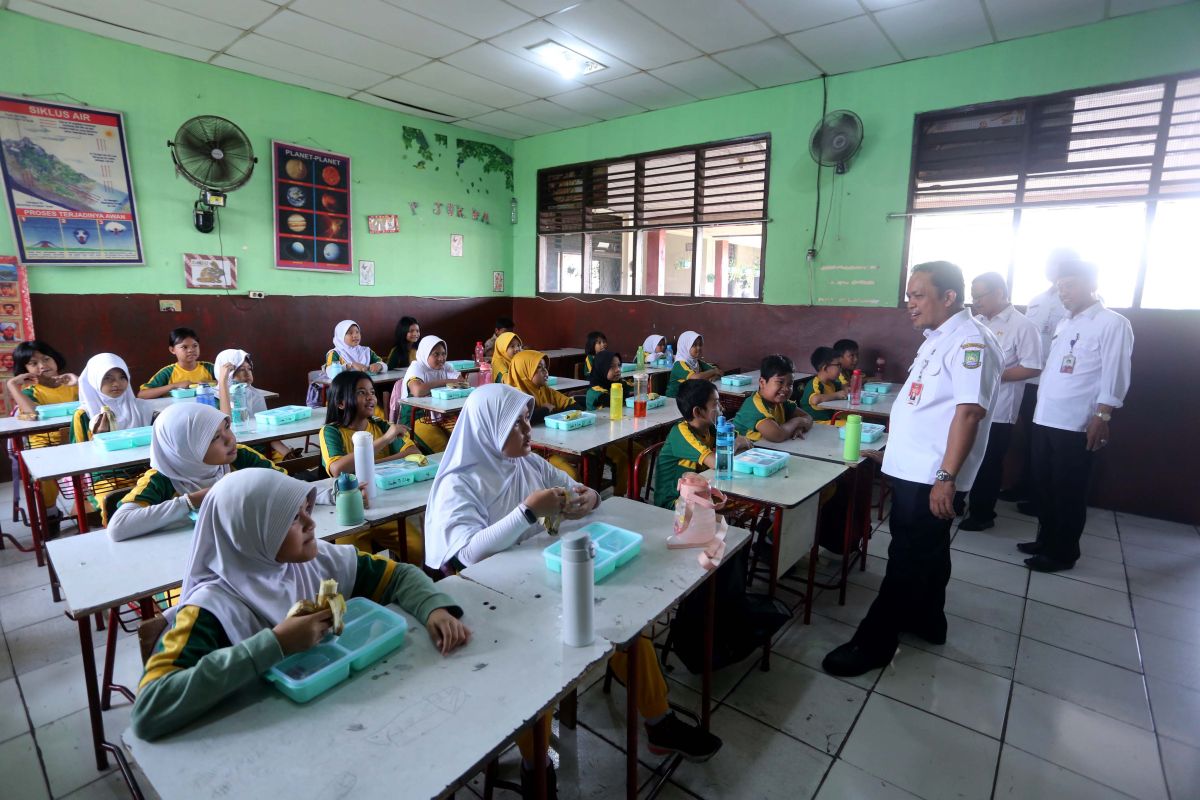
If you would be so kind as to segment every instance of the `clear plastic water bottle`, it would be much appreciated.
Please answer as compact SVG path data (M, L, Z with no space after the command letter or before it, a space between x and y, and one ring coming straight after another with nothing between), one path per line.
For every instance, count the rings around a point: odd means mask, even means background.
M665 351L665 359L667 362L668 366L672 365L674 361L674 353L673 348L671 344L667 344Z
M249 401L248 394L251 389L247 384L240 382L233 382L230 387L231 424L234 431L246 430L250 428L251 417L249 409Z
M848 394L850 405L858 405L861 403L863 384L863 376L861 370L855 369L852 373Z
M716 426L716 472L718 480L731 480L733 476L733 465L735 441L735 430L732 422L726 420L724 416L719 416Z
M482 341L477 341L474 348L474 359L477 365L481 364L484 358L485 350Z

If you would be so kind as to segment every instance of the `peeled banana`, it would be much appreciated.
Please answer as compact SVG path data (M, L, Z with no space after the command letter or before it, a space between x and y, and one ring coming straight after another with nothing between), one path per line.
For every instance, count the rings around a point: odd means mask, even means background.
M301 600L294 604L286 616L289 617L310 615L328 609L332 612L332 625L331 629L334 635L341 635L344 630L344 617L347 609L345 599L338 591L337 581L333 579L326 579L321 582L316 600Z
M569 421L577 419L581 417L581 412L577 410L572 410L563 414L562 419L565 421Z
M428 466L428 459L425 455L418 453L406 456L404 460L415 464L420 467Z

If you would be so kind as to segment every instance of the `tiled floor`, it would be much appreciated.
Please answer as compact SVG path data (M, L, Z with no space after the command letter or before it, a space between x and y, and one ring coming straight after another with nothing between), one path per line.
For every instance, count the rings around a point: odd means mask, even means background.
M1044 798L1094 800L1101 798L1200 799L1200 531L1193 527L1095 510L1089 517L1083 560L1066 575L1028 575L1013 544L1033 535L1032 522L1005 505L997 527L983 533L958 532L952 545L953 577L948 591L949 639L942 647L906 640L891 667L846 682L823 674L818 665L827 651L848 638L874 596L886 566L887 522L876 529L866 572L855 571L844 608L832 590L818 595L811 626L795 619L779 633L770 672L761 672L755 658L717 673L714 730L726 740L723 751L706 765L683 764L661 793L665 798L806 798L860 800L903 798ZM96 773L92 761L76 629L50 600L44 570L10 548L0 552L0 769L6 798L115 798L128 796L118 775ZM580 728L559 731L560 792L563 797L616 798L623 795L623 691L606 696L598 680L580 698ZM668 675L674 702L695 707L699 681L675 661ZM135 642L123 637L117 654L117 677L132 686L141 672ZM128 724L129 704L117 697L104 722L114 736ZM648 784L657 761L643 749L641 778ZM0 508L7 508L10 486L0 487ZM3 515L3 531L24 530Z

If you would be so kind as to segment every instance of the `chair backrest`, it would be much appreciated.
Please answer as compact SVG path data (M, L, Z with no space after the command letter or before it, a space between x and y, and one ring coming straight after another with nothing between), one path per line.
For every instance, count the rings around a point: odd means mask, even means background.
M665 443L665 440L647 446L638 454L633 463L627 493L629 498L648 503L653 503L655 469L659 453Z
M151 617L140 622L138 628L139 644L143 667L153 652L155 646L168 624L164 616L156 614Z

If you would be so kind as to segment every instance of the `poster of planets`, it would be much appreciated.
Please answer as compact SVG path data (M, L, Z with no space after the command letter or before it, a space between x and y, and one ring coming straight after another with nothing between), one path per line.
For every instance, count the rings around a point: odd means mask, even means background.
M276 266L280 268L350 273L352 269L350 210L350 157L273 140L272 144L275 211Z

